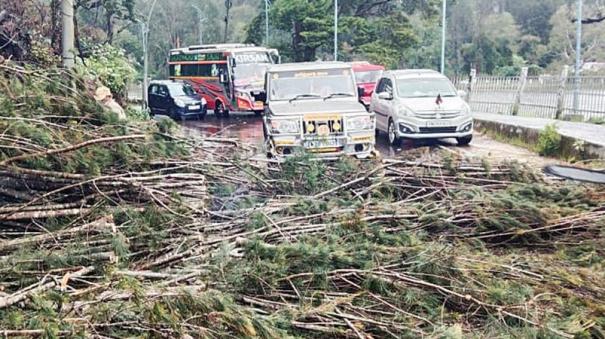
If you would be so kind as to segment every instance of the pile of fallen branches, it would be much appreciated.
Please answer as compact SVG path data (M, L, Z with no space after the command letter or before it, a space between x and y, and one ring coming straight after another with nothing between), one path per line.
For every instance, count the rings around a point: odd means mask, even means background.
M303 156L278 164L256 160L254 147L221 137L180 136L172 123L132 118L123 122L68 85L79 80L61 72L31 71L4 65L0 85L8 89L0 95L0 225L0 336L95 337L335 337L546 337L603 336L605 327L605 190L594 186L547 181L528 167L515 163L492 164L439 150L420 149L393 160L318 162Z

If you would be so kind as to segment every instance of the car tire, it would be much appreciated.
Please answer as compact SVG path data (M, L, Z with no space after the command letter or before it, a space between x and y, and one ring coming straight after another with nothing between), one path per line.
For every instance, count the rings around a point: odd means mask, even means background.
M168 117L169 117L175 121L176 121L180 120L177 118L179 118L175 113L173 109L169 109L168 112Z
M473 136L471 135L463 137L460 138L456 138L458 146L465 146L469 145L473 138Z
M207 111L205 110L204 110L199 114L197 115L197 119L200 120L204 120L206 115L207 115Z
M387 135L388 137L389 144L395 147L399 147L402 143L402 139L398 136L396 132L395 125L392 119L389 120L388 129Z

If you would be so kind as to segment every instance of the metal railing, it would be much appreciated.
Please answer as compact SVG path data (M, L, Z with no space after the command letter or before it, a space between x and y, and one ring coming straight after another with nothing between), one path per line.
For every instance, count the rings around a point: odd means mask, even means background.
M471 76L459 76L451 79L458 89L467 92L467 99L473 111L487 113L556 119L568 119L588 121L605 119L605 77L597 77L583 76L579 78L578 109L574 110L574 101L576 78L570 75L567 66L560 76L528 76L525 68L519 76L508 77L483 75L474 76L475 72L471 72Z

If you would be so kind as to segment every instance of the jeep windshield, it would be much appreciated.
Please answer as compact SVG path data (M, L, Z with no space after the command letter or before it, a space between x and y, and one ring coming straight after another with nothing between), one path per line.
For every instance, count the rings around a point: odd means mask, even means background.
M439 95L443 97L453 97L457 95L456 90L447 78L406 78L404 79L397 79L397 93L400 98L412 98L435 97Z
M347 69L328 69L330 70L307 71L294 71L271 73L270 100L277 101L310 98L324 98L334 96L352 97L356 96L355 85L351 71Z

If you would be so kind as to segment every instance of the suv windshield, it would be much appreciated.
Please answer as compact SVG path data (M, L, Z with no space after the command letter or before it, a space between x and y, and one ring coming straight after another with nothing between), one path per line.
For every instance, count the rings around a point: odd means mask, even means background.
M170 84L172 85L168 85L168 88L170 93L172 97L185 96L191 96L195 95L195 91L194 90L190 85L186 84Z
M301 95L305 95L310 98L315 97L328 97L335 94L346 96L344 95L356 96L356 91L351 71L346 69L329 69L331 70L309 71L298 71L274 73L271 75L270 96L271 100L290 100Z
M436 97L440 95L443 97L452 97L457 95L455 89L448 79L442 78L418 78L416 79L397 79L397 92L399 97L406 98Z
M382 73L381 71L365 71L361 72L355 72L355 74L356 80L358 84L371 83L376 83L380 77Z

